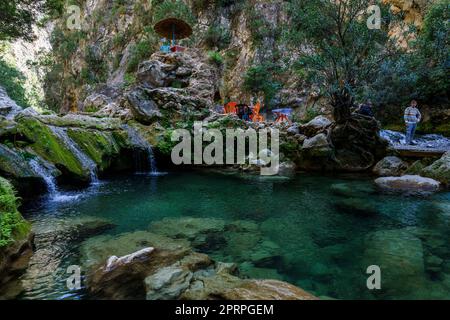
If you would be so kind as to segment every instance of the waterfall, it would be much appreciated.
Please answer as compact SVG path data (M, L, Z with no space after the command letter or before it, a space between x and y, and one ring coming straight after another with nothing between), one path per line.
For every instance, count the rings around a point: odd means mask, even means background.
M127 125L123 126L127 133L133 146L137 147L139 149L144 150L147 156L147 161L150 168L150 173L153 175L159 175L156 162L154 155L153 149L151 144L147 141L139 134L137 130ZM141 154L138 152L134 154L137 172L142 173L143 172L142 167L142 163Z
M55 179L50 170L43 165L38 161L32 158L29 162L30 166L34 172L38 175L42 177L46 184L48 190L51 195L54 195L58 193L58 191Z
M97 167L96 163L90 158L81 150L80 150L78 146L68 135L65 129L61 127L49 126L52 131L65 145L76 157L81 163L84 168L88 169L90 173L91 183L98 184Z

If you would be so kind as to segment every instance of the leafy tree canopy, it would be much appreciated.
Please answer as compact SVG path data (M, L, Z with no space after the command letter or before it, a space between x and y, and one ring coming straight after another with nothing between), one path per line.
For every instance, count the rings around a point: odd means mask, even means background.
M389 37L386 28L391 17L388 9L379 3L384 19L381 29L370 29L367 25L367 20L371 14L366 13L369 6L367 0L356 0L334 1L327 0L313 1L291 0L288 6L289 13L291 17L291 24L286 34L289 42L301 51L300 59L296 63L296 67L304 77L305 82L324 88L324 92L328 95L334 108L335 121L343 122L350 117L350 109L354 102L356 91L360 88L369 85L371 79L383 61L395 53L393 42Z
M13 40L18 38L22 38L28 41L33 40L34 36L32 27L39 17L46 15L53 15L57 13L61 13L64 5L64 0L2 0L0 3L0 40Z

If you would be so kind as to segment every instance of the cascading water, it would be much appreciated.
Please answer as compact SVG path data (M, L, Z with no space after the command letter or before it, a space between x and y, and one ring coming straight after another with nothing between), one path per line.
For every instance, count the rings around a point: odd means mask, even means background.
M162 174L158 170L156 162L151 144L142 137L137 131L137 130L127 125L124 125L124 128L127 132L131 142L134 146L145 151L147 156L147 160L150 168L150 173L153 175L157 175ZM138 173L141 173L145 170L142 170L142 162L141 155L138 151L134 154L135 160L135 164Z
M77 199L81 196L78 194L65 193L60 191L57 185L56 180L52 173L52 169L42 163L42 160L34 159L29 160L29 164L32 169L37 175L41 176L46 183L50 198L51 202L59 202L74 201L72 200Z
M55 179L50 170L43 165L38 161L32 158L29 162L30 166L35 173L41 177L42 177L45 182L47 186L48 192L52 195L54 195L58 193L58 191Z
M79 148L77 144L69 137L65 129L60 127L49 126L52 131L57 137L63 141L66 146L77 158L80 161L84 168L88 169L90 173L91 183L94 184L98 184L97 167L96 163L83 152Z

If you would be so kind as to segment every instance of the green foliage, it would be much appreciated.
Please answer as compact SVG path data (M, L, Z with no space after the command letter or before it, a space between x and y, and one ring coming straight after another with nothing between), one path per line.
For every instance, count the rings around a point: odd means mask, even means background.
M265 38L275 39L279 36L278 32L280 29L275 28L263 17L261 15L257 10L253 4L249 2L246 7L248 27L251 33L253 44L255 46L260 46Z
M178 18L184 20L191 25L195 23L195 19L192 13L190 8L184 1L180 0L165 0L155 8L154 16L154 22L156 22L169 17Z
M137 80L135 75L132 73L126 73L124 76L124 88L128 88L135 84Z
M129 60L127 66L127 72L130 73L136 71L140 62L149 57L156 51L158 43L158 38L151 27L144 27L144 36L142 40L141 40L131 48L131 52Z
M209 51L208 54L208 58L209 62L217 66L217 67L221 67L223 65L224 61L223 57L222 56L219 52L215 51Z
M30 230L30 225L25 221L17 210L17 202L18 200L10 183L0 176L0 248L4 247L14 242L15 239L24 237Z
M33 24L36 23L38 18L43 15L48 16L55 16L62 13L65 0L10 0L6 1L0 1L0 41L5 40L13 40L19 38L29 41L33 40L34 36L32 28Z
M166 130L163 137L158 143L156 147L157 149L162 155L169 156L171 155L172 149L179 143L176 141L171 141L171 137L173 132L174 131L170 129Z
M5 62L1 57L0 60L0 85L4 88L11 99L15 100L17 104L23 107L28 107L29 104L26 98L24 86L25 80L25 76L18 70L14 67Z
M258 95L263 92L265 99L265 104L269 106L273 103L273 99L280 89L281 87L280 83L276 81L275 77L279 71L279 67L275 64L271 63L267 63L259 65L253 66L249 68L244 76L244 88L247 92Z
M432 5L425 16L423 28L418 33L417 39L410 44L411 50L393 56L381 63L379 69L373 73L371 86L364 87L359 92L360 99L370 98L378 105L384 106L384 118L389 119L398 118L406 104L412 99L440 103L447 100L450 88L449 69L450 53L449 40L450 36L448 25L450 0L441 0Z
M316 109L312 107L308 107L310 108L307 108L306 113L305 122L308 122L312 120L316 117L320 115L320 112Z
M87 82L85 83L93 84L98 83L105 82L107 78L107 65L105 60L102 56L102 53L97 51L95 47L89 46L86 50L85 55L86 67L82 69L81 77Z
M86 38L86 33L82 31L77 30L73 31L68 31L64 32L61 28L56 27L52 33L50 39L51 44L53 49L53 53L62 61L70 59L79 47L81 40Z
M337 122L346 120L350 115L350 109L354 103L356 91L363 87L370 87L373 80L373 74L378 70L380 63L388 58L394 49L394 45L390 40L386 29L369 29L366 24L366 19L370 16L365 14L368 5L366 0L330 1L312 1L292 0L288 6L288 12L291 18L291 22L285 34L287 39L291 45L297 48L299 45L308 46L307 50L303 50L295 67L301 69L305 83L325 88L325 92L329 97L334 108L334 116ZM387 20L391 19L388 8L380 4L382 8L382 17ZM386 20L382 26L387 26Z
M126 9L127 1L128 0L114 0L113 3L112 13L114 17L119 15L123 15L126 13L127 7Z
M221 50L228 47L230 43L231 39L231 35L229 30L219 25L213 25L208 28L208 29L205 35L205 36L204 40L206 45L210 48L214 48L216 47L220 50Z

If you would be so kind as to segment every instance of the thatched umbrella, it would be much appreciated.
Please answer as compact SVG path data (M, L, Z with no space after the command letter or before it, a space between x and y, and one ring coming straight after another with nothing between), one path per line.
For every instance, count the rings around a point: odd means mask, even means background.
M161 20L154 25L154 29L157 34L163 37L174 40L178 39L183 39L189 37L192 33L192 29L190 25L184 21L180 19L174 18L167 18L162 20Z

